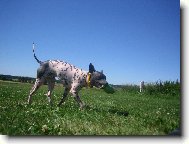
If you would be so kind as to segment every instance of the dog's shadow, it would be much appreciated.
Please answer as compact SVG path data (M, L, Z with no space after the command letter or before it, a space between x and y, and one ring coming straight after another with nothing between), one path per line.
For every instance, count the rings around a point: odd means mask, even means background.
M126 111L122 111L115 109L111 109L107 111L113 114L116 114L121 116L125 116L125 117L129 115L130 114Z
M93 110L91 111L101 112L105 112L103 111L108 112L112 114L115 114L121 116L125 116L126 117L130 114L126 111L124 111L116 109L103 110L101 109L91 107L87 105L85 107L86 110L91 110L89 111Z

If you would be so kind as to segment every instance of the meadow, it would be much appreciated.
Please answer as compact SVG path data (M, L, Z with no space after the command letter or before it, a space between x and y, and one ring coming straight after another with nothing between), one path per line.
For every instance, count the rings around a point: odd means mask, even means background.
M33 101L32 105L28 105L27 102L28 95L32 85L28 83L10 82L0 81L0 130L0 134L13 136L30 135L71 135L120 135L129 136L133 135L137 136L144 135L150 136L152 135L165 136L175 129L180 127L181 123L181 105L180 84L176 83L166 82L161 85L157 83L154 85L150 84L146 86L146 91L140 94L137 86L125 86L115 89L115 94L108 94L101 90L93 88L92 89L84 88L79 93L83 102L84 102L86 106L82 111L70 95L65 104L59 107L57 105L62 95L64 90L62 86L57 84L52 94L53 104L52 108L48 103L46 96L44 95L47 91L47 86L45 85L41 87L33 97Z

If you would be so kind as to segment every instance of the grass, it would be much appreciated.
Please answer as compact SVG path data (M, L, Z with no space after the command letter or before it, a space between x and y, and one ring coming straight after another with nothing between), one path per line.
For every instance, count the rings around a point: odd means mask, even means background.
M180 107L180 95L179 91L173 95L172 93L165 93L149 92L140 93L136 90L127 90L127 87L118 89L114 94L106 94L103 90L83 88L80 92L81 99L86 105L85 109L81 111L79 107L72 97L69 97L65 104L60 107L55 106L57 105L63 92L62 86L58 85L53 92L53 100L54 106L50 107L46 97L44 94L47 90L47 86L42 86L33 97L33 101L32 105L27 105L27 100L28 94L32 85L27 83L20 83L0 81L0 99L1 97L0 106L0 133L4 135L78 135L167 135L176 128L180 127Z

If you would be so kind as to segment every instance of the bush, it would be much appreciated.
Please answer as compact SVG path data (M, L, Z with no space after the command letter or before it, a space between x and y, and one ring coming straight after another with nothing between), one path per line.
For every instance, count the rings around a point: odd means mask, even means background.
M180 95L180 82L178 82L178 80L176 81L167 81L161 82L163 81L158 81L154 83L151 83L145 84L144 89L144 93L152 95L157 94L168 94L173 96ZM137 85L124 85L119 87L120 88L124 91L127 92L131 92L138 93L139 91L139 86Z
M122 88L123 91L127 92L131 93L130 92L134 93L139 92L139 86L135 85L123 85Z
M163 81L158 81L155 83L147 84L145 87L145 93L147 93L151 95L154 94L169 94L173 96L178 95L180 95L180 84L177 80L176 82L174 81L169 81L161 82Z

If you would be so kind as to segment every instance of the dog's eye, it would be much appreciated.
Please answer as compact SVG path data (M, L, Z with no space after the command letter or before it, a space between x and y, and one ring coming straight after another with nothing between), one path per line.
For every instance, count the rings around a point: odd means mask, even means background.
M106 76L103 76L99 79L102 79L106 80Z

